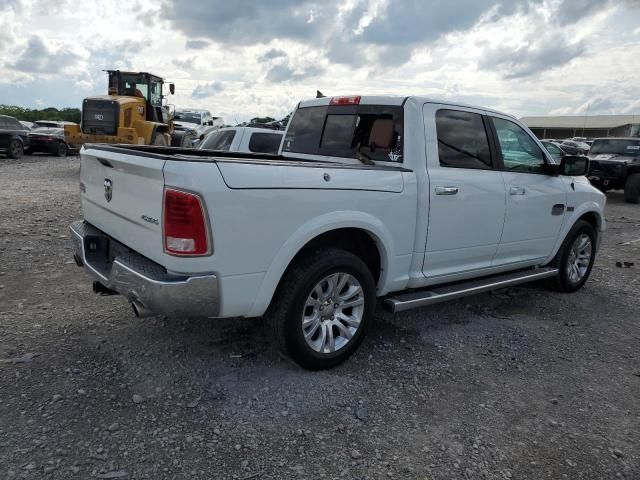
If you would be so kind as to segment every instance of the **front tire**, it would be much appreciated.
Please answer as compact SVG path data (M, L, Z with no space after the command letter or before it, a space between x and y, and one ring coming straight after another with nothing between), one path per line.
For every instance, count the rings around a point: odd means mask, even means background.
M597 236L594 227L589 223L583 220L579 220L572 228L567 235L552 264L559 269L559 275L554 279L553 286L555 290L568 293L577 291L585 284L589 277L595 260L596 250L596 242Z
M357 256L336 247L316 250L293 265L285 274L267 314L279 347L301 366L311 370L320 370L334 367L343 362L353 354L364 338L373 320L376 301L375 286L372 274L364 262Z
M16 140L12 140L9 145L7 152L7 157L14 159L18 159L22 157L24 153L24 146L20 141Z
M640 173L635 173L628 176L625 186L624 191L624 198L627 203L637 204L640 203Z

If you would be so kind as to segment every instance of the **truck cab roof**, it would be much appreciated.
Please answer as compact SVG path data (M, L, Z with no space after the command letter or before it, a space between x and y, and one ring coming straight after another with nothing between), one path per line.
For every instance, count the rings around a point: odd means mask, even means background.
M402 96L380 95L346 95L342 96L338 96L315 98L301 101L298 105L299 108L318 106L339 105L379 105L402 106L409 102L414 102L417 104L434 103L459 107L474 108L514 118L514 116L509 114L492 109L476 105L425 96Z

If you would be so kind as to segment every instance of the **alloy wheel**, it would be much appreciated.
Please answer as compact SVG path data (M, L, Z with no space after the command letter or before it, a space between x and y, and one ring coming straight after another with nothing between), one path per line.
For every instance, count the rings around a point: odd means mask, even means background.
M350 342L357 332L363 319L365 299L362 285L353 275L339 271L321 279L313 288L307 298L302 313L302 332L308 346L316 352L324 354L330 354L342 349Z

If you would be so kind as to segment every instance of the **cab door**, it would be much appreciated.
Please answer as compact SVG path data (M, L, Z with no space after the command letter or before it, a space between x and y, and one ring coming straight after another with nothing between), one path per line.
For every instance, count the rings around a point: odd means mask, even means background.
M490 268L501 238L505 214L505 188L502 173L498 170L494 151L489 140L488 122L482 111L474 109L425 103L424 109L427 167L429 181L429 204L427 235L423 271L424 275L431 278L442 277L442 280L462 278Z
M545 164L551 162L537 142L528 131L511 118L492 114L490 118L506 191L506 214L503 234L494 261L494 266L523 263L534 264L548 257L551 253L557 241L567 207L567 184L563 177L546 174Z

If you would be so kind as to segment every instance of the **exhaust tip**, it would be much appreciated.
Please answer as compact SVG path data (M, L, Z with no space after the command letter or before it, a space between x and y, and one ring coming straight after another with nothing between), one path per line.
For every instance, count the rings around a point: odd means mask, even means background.
M144 318L148 317L153 316L153 313L145 307L140 302L136 301L132 301L131 304L134 314L137 318Z

